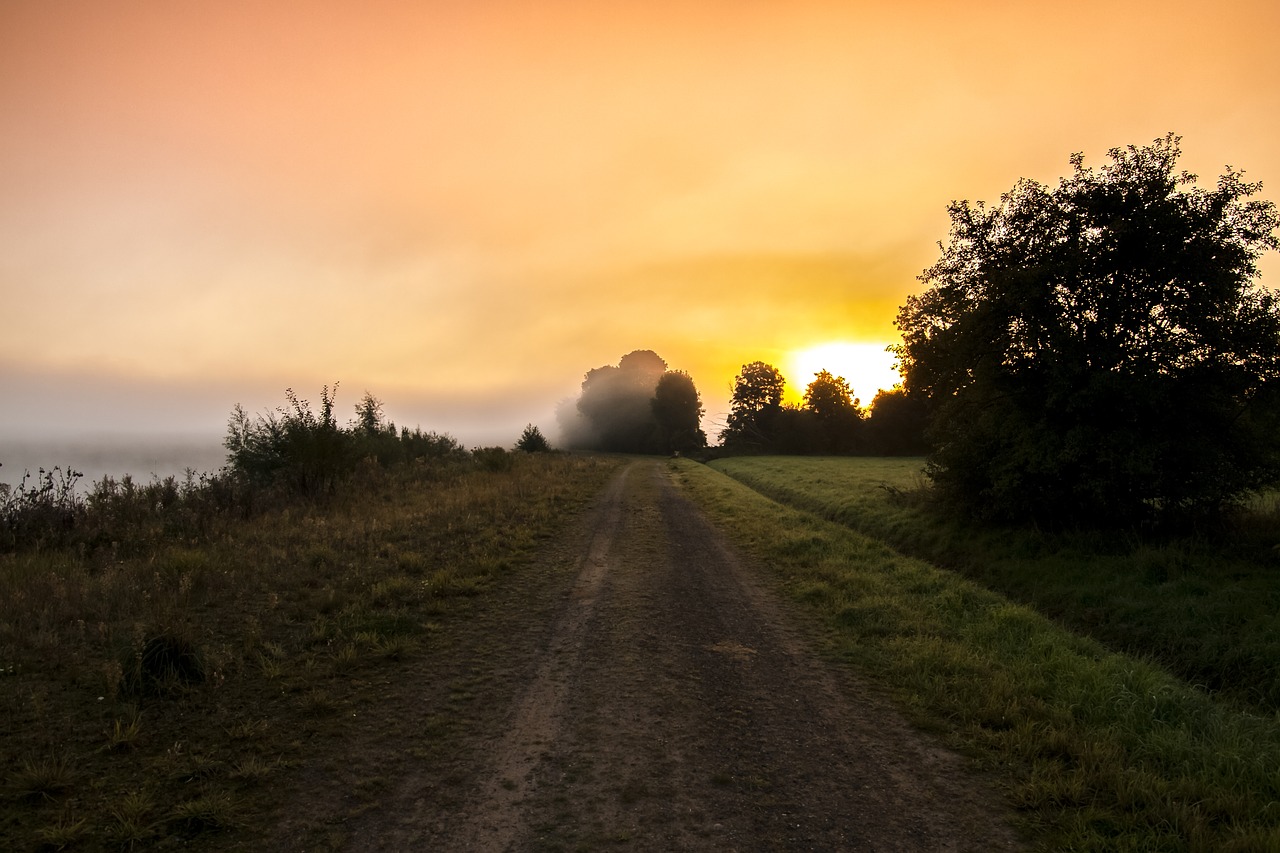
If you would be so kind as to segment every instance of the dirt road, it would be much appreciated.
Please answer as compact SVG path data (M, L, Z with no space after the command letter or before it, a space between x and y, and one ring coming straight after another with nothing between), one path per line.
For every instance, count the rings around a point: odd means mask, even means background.
M418 764L407 758L397 766L397 780L361 818L346 823L345 846L351 850L702 850L985 851L1018 849L995 794L964 772L963 762L908 728L885 702L860 689L856 677L816 660L795 615L671 484L663 462L643 459L631 464L612 482L581 529L545 558L573 567L529 595L547 595L547 606L511 629L520 636L494 636L487 650L456 662L455 685L469 673L475 711L469 726L456 735L451 757Z

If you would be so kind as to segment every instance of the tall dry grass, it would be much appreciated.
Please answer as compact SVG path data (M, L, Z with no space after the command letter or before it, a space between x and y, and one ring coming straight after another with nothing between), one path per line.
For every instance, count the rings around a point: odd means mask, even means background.
M84 512L117 519L81 527L82 535L0 554L0 722L0 848L20 850L69 845L81 849L112 849L139 844L186 843L209 833L232 833L278 797L270 782L285 768L308 760L297 733L342 725L335 712L353 679L373 669L391 672L433 652L433 636L498 585L507 582L600 486L617 462L553 454L513 454L505 470L489 470L468 455L393 465L361 462L323 498L269 489L257 491L250 512L241 505L202 524L169 523L163 506L185 513L192 506L182 499L142 506L127 497L128 487L94 498Z

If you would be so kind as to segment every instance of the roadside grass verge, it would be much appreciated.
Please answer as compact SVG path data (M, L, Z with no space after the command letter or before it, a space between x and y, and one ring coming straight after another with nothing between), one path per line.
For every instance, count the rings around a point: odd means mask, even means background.
M1037 849L1077 851L1263 851L1280 849L1280 732L1273 719L1246 713L1218 702L1148 662L1111 651L1095 640L1073 634L1033 610L957 575L896 552L883 543L808 512L784 506L706 466L683 460L672 465L677 480L739 546L773 570L791 596L816 611L827 628L832 654L886 687L920 726L940 734L1001 780Z
M1229 534L1156 540L1121 534L1056 533L975 525L936 512L928 503L919 459L759 457L717 460L711 466L780 502L814 513L891 544L897 550L959 572L1117 650L1156 661L1185 680L1243 708L1270 715L1280 713L1280 517L1273 497L1260 499L1239 516Z
M248 519L224 519L204 538L159 535L89 548L74 545L0 554L0 850L114 850L139 846L236 846L259 836L288 792L282 782L324 772L327 744L340 743L408 668L430 666L451 629L527 566L534 552L595 496L619 460L558 454L512 454L511 463L499 472L465 460L361 467L322 500L279 498ZM422 720L443 719L459 709L422 707ZM436 737L444 749L450 728L441 725Z

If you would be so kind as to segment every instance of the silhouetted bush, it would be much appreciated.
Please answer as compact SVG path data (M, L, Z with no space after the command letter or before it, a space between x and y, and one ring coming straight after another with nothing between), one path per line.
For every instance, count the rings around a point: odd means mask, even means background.
M277 485L304 495L313 496L329 493L340 479L350 474L359 455L353 433L342 429L337 424L333 411L337 384L331 391L327 385L322 388L320 413L313 413L308 401L299 399L291 388L284 392L289 405L251 420L237 403L228 422L228 433L224 443L229 452L230 468L257 486Z
M36 479L27 474L15 488L0 483L0 553L72 545L94 552L103 549L118 553L135 552L164 538L203 541L227 523L298 498L309 500L329 494L361 468L378 471L412 464L411 477L427 476L471 459L465 449L449 435L397 428L382 421L381 404L368 393L357 410L357 418L348 428L339 427L333 414L334 391L323 388L321 412L313 414L307 402L286 390L288 407L251 419L238 404L232 411L226 441L229 465L215 474L187 471L185 478L168 477L141 484L128 475L117 478L106 476L86 490L77 487L81 474L67 468L40 469Z
M503 447L477 447L472 450L472 456L478 466L487 471L501 472L510 470L514 464L514 457Z
M891 390L878 392L872 402L869 415L864 427L865 449L868 454L891 456L914 456L926 454L929 449L925 434L928 412L927 401L909 396L900 387Z
M417 428L411 431L404 427L401 431L400 443L406 460L460 461L466 458L466 449L451 436L434 432L424 432Z
M84 502L76 493L76 485L81 476L79 472L54 466L51 470L40 469L34 483L29 485L31 478L27 472L16 487L0 484L0 550L13 550L57 544L84 518L86 508Z
M536 425L528 424L515 445L517 450L530 453L539 452L548 452L552 447Z

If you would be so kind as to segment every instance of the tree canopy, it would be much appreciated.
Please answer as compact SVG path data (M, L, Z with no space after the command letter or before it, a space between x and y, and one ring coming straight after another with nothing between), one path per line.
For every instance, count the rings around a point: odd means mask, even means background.
M735 381L726 428L721 432L722 443L728 447L736 446L764 448L771 442L775 423L781 410L781 403L785 387L785 380L777 368L760 361L755 361L743 366Z
M814 422L813 451L825 453L846 453L854 450L862 420L862 415L858 401L848 383L842 376L835 376L826 370L821 370L807 387L803 397L803 409L809 413Z
M870 453L890 456L925 455L929 449L925 436L925 429L928 413L928 403L923 397L908 395L902 387L879 391L872 401L864 430L864 448Z
M1052 188L1023 178L992 207L961 201L950 205L951 232L938 261L919 277L928 289L907 301L896 318L904 340L896 349L908 392L929 398L933 450L928 471L941 490L985 517L1126 523L1179 513L1216 510L1277 477L1275 381L1280 374L1280 313L1275 296L1259 285L1257 261L1263 252L1277 248L1275 204L1250 198L1262 188L1229 167L1211 191L1195 186L1195 176L1176 171L1180 139L1170 134L1148 146L1113 150L1102 168L1085 167L1082 154L1071 157L1072 172Z
M636 350L622 357L616 366L604 366L588 371L581 386L580 397L571 405L563 405L558 413L564 445L572 448L639 453L667 453L678 450L685 451L705 446L706 438L699 425L703 407L692 378L685 372L668 370L666 362L652 350Z
M787 386L779 369L757 360L744 365L736 378L726 427L721 433L722 444L729 450L786 454L819 454L849 453L860 449L862 414L859 404L846 380L825 370L819 371L806 389L800 406L781 403Z
M661 450L686 452L707 446L706 436L700 425L703 409L700 397L691 375L682 371L666 371L658 381L650 405L657 424L656 437Z

